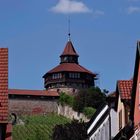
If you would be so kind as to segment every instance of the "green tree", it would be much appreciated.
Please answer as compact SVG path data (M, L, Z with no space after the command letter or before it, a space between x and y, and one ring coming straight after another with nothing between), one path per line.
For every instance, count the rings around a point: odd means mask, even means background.
M77 95L76 97L75 95L75 99L73 107L74 109L75 110L79 112L82 112L85 106L86 107L92 107L96 109L102 104L104 104L106 101L106 96L104 92L103 93L99 87L92 87L94 88L84 89L80 90L78 94Z

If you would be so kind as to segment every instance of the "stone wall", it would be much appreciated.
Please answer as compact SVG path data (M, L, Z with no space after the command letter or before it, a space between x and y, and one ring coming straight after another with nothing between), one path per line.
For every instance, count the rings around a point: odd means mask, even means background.
M66 87L63 87L59 88L53 88L47 89L51 91L56 91L60 93L62 92L66 92L64 93L71 95L76 95L78 92L79 91L78 88L74 88Z
M56 114L58 109L57 100L55 99L48 100L34 99L9 99L9 113L15 113L17 115L23 115L27 114L25 115L40 114L45 114L53 112L56 112Z
M82 120L85 122L88 122L90 120L88 119L87 118L84 114L80 113L79 113L75 111L70 107L69 106L65 106L59 105L58 108L58 114L61 115L62 115L66 117L71 119Z
M77 112L72 109L71 107L67 106L62 106L57 104L58 99L50 99L46 100L38 99L21 99L13 98L11 99L10 97L9 102L9 112L10 114L13 113L17 115L17 116L24 115L43 114L42 115L50 113L58 113L58 115L62 115L66 117L71 119L82 120L86 122L89 121L85 116L84 114L80 113Z

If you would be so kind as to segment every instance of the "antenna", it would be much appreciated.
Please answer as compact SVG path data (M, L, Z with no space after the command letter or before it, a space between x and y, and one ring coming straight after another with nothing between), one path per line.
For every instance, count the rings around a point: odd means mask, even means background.
M70 27L70 14L68 17L68 39L70 42L71 38Z

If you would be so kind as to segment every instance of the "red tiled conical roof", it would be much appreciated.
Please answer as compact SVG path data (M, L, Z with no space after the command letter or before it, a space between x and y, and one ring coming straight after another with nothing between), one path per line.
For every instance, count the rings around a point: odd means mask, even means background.
M97 75L93 73L82 66L78 64L72 63L63 63L59 65L54 68L45 74L43 77L47 74L50 73L65 72L78 72L87 73L93 75L94 77Z
M68 41L66 45L62 54L61 55L61 56L68 55L72 55L79 56L76 52L71 41Z

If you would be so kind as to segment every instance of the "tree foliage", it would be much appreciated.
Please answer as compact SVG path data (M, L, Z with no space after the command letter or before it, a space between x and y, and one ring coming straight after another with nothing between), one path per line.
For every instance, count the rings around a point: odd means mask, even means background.
M97 110L95 108L89 107L84 107L83 112L86 117L87 115L87 118L91 118L95 112Z
M73 105L74 110L79 111L77 112L82 112L85 106L86 107L92 107L96 109L102 104L106 102L106 97L105 93L100 90L100 88L96 87L93 88L85 89L80 90L78 94L77 95L76 97L75 95L74 107Z
M105 93L100 90L100 88L96 87L92 87L94 88L85 89L81 89L75 96L71 96L63 92L60 94L59 103L61 103L61 105L68 105L72 107L75 111L79 112L83 112L84 111L84 112L87 117L91 116L92 115L94 114L96 108L97 109L102 103L103 105L106 101L106 97ZM86 107L92 107L87 109L85 111L84 110L85 106ZM87 113L88 115L88 116L86 115ZM93 111L93 114L92 113Z
M59 104L60 102L62 106L63 105L66 104L71 106L72 107L73 106L74 98L75 97L65 94L67 93L62 92L60 95L59 100Z

